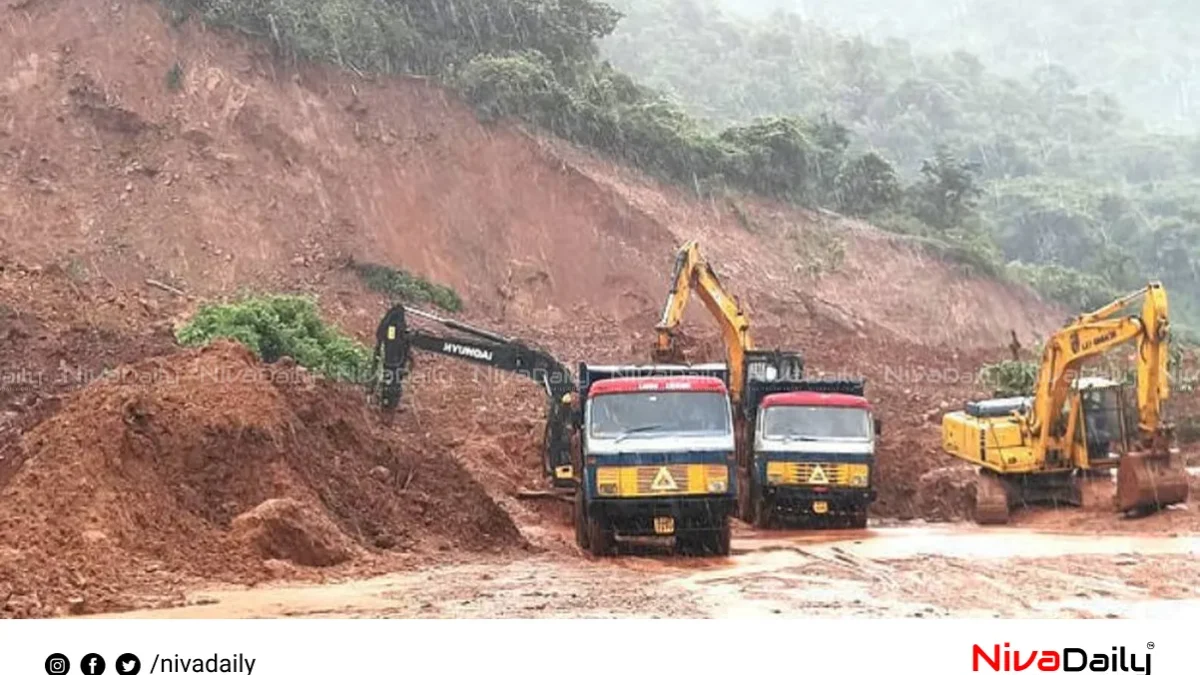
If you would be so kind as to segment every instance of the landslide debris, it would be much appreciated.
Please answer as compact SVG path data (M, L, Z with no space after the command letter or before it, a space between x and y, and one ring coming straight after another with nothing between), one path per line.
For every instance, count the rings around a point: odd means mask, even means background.
M388 549L419 555L439 551L504 551L524 543L510 519L445 449L384 426L356 391L311 376L291 365L264 365L241 345L221 341L203 349L142 361L76 393L59 412L23 437L25 463L0 493L0 616L39 616L106 611L179 603L183 586L199 581L252 583L276 577L281 566L315 575L309 566L327 566L362 558L382 562Z

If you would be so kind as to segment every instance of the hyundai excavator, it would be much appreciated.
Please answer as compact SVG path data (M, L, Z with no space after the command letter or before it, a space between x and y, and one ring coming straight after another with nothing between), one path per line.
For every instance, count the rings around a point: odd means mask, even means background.
M656 331L653 359L656 363L682 363L686 361L675 335L693 291L720 325L725 346L734 419L738 478L738 513L742 519L759 527L768 527L781 515L791 515L826 523L839 522L858 529L867 526L867 509L877 494L873 487L875 441L881 429L866 398L864 380L805 380L803 355L799 352L755 349L747 318L736 299L725 292L715 271L700 253L698 242L688 241L678 251L666 304Z
M381 406L386 410L393 410L399 406L403 380L409 373L412 348L452 357L524 376L540 384L547 395L547 422L544 434L543 466L554 487L574 489L575 485L571 456L571 440L575 425L573 405L577 392L571 369L544 351L498 334L398 304L389 310L378 325L371 372L377 374L382 356L382 373L373 385L379 390ZM438 324L461 335L441 335L408 326L409 314Z
M1171 448L1174 430L1162 420L1164 402L1168 396L1169 327L1167 291L1156 282L1137 292L1071 320L1046 342L1033 396L968 403L965 410L946 414L942 423L944 451L978 466L974 519L981 524L1006 524L1012 505L1039 503L1081 505L1081 475L1117 470L1116 508L1125 514L1144 513L1188 500L1188 477L1180 454ZM1127 386L1104 378L1079 376L1084 364L1130 341L1137 347L1136 399L1131 402ZM1130 313L1140 299L1142 303L1139 312Z

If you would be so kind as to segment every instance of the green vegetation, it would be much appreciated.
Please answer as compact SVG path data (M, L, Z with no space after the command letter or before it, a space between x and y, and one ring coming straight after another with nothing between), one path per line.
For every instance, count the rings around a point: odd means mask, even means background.
M366 285L373 290L386 295L394 300L432 304L451 312L457 312L462 309L463 303L460 297L453 289L427 280L404 271L372 263L351 262L351 266Z
M272 363L285 356L291 357L300 365L333 379L358 381L369 367L369 353L363 346L324 322L320 317L315 301L306 297L277 295L247 298L230 304L210 304L202 306L193 319L177 332L177 339L183 346L200 346L222 338L235 340L247 346L265 362Z
M1163 29L1165 14L1182 21L1188 13L1182 4L1152 10L1127 0L1100 0L1111 16L1079 0L1013 5L995 0L923 0L901 7L883 0L757 0L720 5L716 0L611 0L627 15L602 48L616 66L673 95L693 113L719 124L739 124L770 115L831 116L853 131L850 153L878 152L910 186L901 200L905 207L860 211L882 227L940 242L957 239L966 259L987 269L988 261L1021 263L1007 270L1073 309L1091 309L1156 277L1171 291L1176 323L1200 324L1200 136L1173 136L1147 132L1112 93L1087 88L1074 73L1043 58L1047 49L1082 67L1075 40L1050 41L1030 30L1032 15L1096 48L1109 48L1087 34L1125 35L1118 42L1133 51L1124 20ZM1001 26L1028 68L998 76L978 57L962 51L922 52L901 39L847 37L785 12L754 20L731 9L767 11L801 6L809 16L874 17L881 23L873 32L881 37L889 27L924 35L928 26L940 23L940 44L951 45L954 32L970 22L961 15L976 16L975 32L988 31L988 21ZM1125 64L1127 72L1147 72L1146 61ZM1193 44L1172 41L1180 51L1200 56ZM1155 76L1141 83L1160 92L1165 82Z
M176 61L167 72L165 79L165 83L168 90L175 92L180 91L183 85L183 77L184 73L182 65Z
M1116 95L1135 114L1164 129L1195 130L1200 119L1200 108L1191 103L1200 99L1200 50L1192 30L1200 16L1200 6L1185 0L1055 0L1046 3L1033 0L910 0L899 6L890 0L725 0L728 11L761 16L780 9L801 11L815 23L848 34L864 33L878 43L897 37L939 52L970 51L1003 76L1020 78L1048 62L1060 64L1073 73L1085 89L1101 88Z
M984 16L1012 41L1017 58L977 57L952 45L948 7L958 0L918 0L927 13L905 6L920 24L939 25L943 52L922 53L900 39L845 37L783 12L760 20L723 13L715 0L352 0L163 0L173 14L190 13L209 23L270 41L280 57L330 62L356 72L413 73L434 77L461 92L486 122L513 117L720 199L740 190L857 216L904 235L944 259L993 275L1012 275L1074 309L1090 309L1155 277L1168 284L1178 326L1200 324L1200 139L1151 133L1129 115L1115 95L1080 84L1106 81L1097 68L1121 69L1120 83L1162 93L1164 80L1146 79L1146 60L1120 66L1106 55L1095 63L1073 52L1072 39L1051 46L1073 67L1093 69L1085 78L1042 58L1045 45L1022 33L1030 8L1015 11L997 0L979 0L961 12ZM1121 21L1086 9L1082 0L1064 0L1056 10L1037 5L1035 15L1098 54L1108 48L1087 35L1108 34L1128 52L1131 41L1113 32ZM1157 35L1187 16L1182 5L1140 13L1130 0L1097 0ZM847 0L868 16L895 18L895 6L882 0ZM408 279L373 272L377 287L391 293L416 292ZM760 12L797 6L790 0L751 0L735 4ZM833 19L849 17L829 0L804 0ZM1020 71L990 71L984 61L1024 63ZM1180 53L1192 54L1191 41L1171 40Z
M1038 374L1039 364L1033 361L1011 360L1006 360L996 363L987 365L980 370L980 378L992 391L994 396L999 397L1032 396L1035 388Z
M356 72L415 73L437 77L461 92L485 121L515 117L705 194L731 188L863 216L888 212L918 219L930 212L941 219L922 235L942 240L947 231L978 229L956 220L966 215L968 204L946 200L952 185L935 195L926 181L906 191L892 166L877 153L854 151L851 131L832 119L819 115L770 115L715 130L686 112L679 104L598 59L598 40L613 33L622 15L599 0L462 0L453 4L436 0L400 3L393 0L261 0L250 3L231 0L164 0L175 13L182 7L209 23L271 41L280 56L334 63ZM959 242L979 238L958 236ZM962 256L968 262L980 256Z

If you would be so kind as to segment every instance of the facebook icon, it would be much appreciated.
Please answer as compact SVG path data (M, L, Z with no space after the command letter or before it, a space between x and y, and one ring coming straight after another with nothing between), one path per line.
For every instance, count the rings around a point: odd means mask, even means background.
M86 675L103 675L106 668L106 664L103 658L99 654L91 653L86 655L81 659L80 664L81 671Z

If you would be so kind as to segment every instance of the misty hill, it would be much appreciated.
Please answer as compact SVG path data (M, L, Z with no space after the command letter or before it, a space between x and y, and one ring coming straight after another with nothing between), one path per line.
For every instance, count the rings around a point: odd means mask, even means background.
M862 33L878 40L893 37L907 39L923 49L945 51L964 50L977 55L985 65L1006 76L1020 76L1046 64L1060 64L1076 75L1082 86L1113 92L1134 114L1163 129L1196 131L1200 126L1200 14L1200 5L1182 0L969 0L916 0L900 4L884 0L732 0L724 4L728 9L759 16L781 9L792 10L819 24L850 34Z
M857 151L878 151L904 175L928 175L927 157L937 154L966 160L947 194L966 195L967 206L978 205L982 230L1000 246L1012 274L1035 285L1041 292L1078 308L1092 308L1152 278L1161 278L1173 293L1179 313L1194 325L1200 322L1200 227L1200 205L1194 187L1200 180L1200 143L1196 137L1153 134L1109 92L1085 87L1073 73L1061 66L1044 64L1016 79L993 71L978 56L962 51L923 51L900 39L877 41L832 31L794 14L777 13L759 20L723 10L718 0L622 0L615 3L626 15L603 47L611 62L651 85L669 91L686 109L716 125L737 124L768 115L826 116L850 127ZM872 222L904 231L905 219L877 213Z

